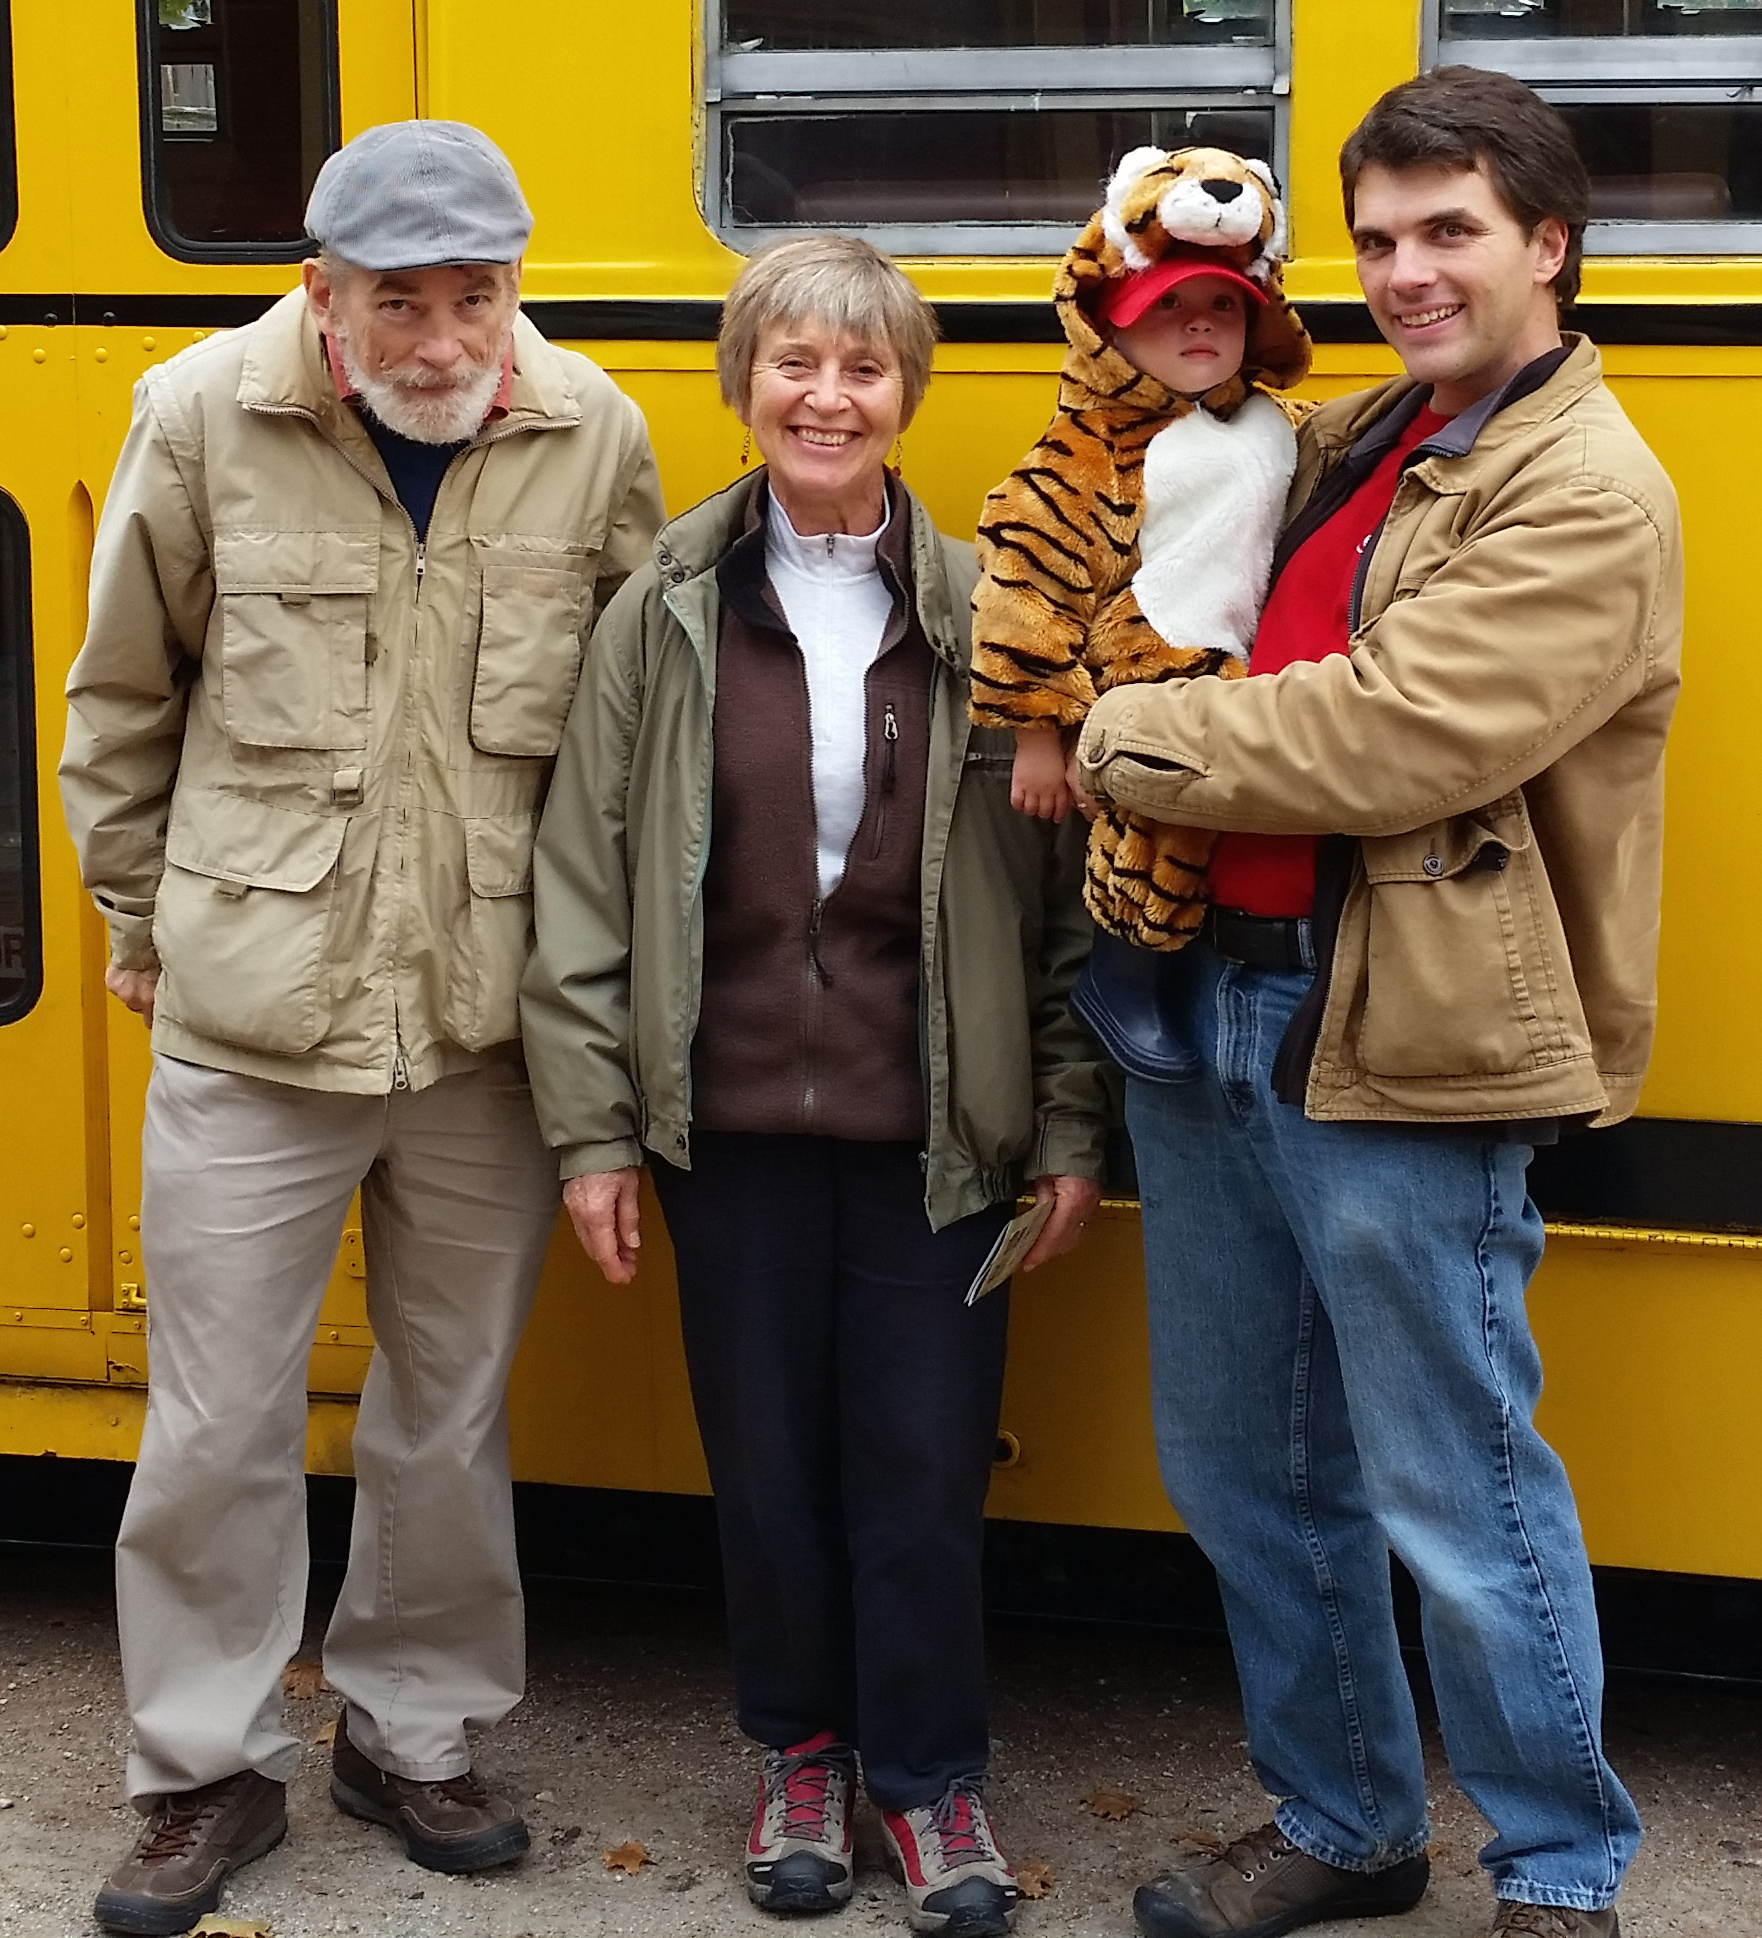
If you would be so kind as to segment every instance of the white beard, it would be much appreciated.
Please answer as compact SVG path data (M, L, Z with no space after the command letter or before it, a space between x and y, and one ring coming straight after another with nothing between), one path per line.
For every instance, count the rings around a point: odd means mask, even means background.
M339 328L334 333L339 355L350 383L376 418L394 433L417 442L438 445L466 442L480 429L500 385L506 345L488 363L463 365L465 375L442 377L432 372L393 378L371 374L357 362L345 331Z

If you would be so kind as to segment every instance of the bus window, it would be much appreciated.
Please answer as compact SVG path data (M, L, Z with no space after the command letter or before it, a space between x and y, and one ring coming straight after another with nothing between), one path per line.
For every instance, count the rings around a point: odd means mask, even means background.
M1278 164L1284 136L1289 0L859 0L831 9L818 0L716 0L706 73L711 156L705 199L712 227L745 250L797 228L829 225L859 230L895 254L1062 253L1120 156L1134 146L1214 143Z
M15 116L13 86L10 5L0 4L0 249L10 240L16 227L18 213Z
M31 1010L40 992L42 959L37 863L36 782L28 532L20 509L11 498L0 492L0 1026L15 1021Z
M143 111L143 176L147 221L161 247L180 259L201 261L292 260L306 254L302 212L316 171L339 142L335 0L140 0L139 36Z
M1762 107L1749 99L1762 64L1762 0L1434 0L1428 52L1436 59L1501 69L1526 81L1562 110L1587 163L1592 193L1587 253L1752 254L1762 249Z

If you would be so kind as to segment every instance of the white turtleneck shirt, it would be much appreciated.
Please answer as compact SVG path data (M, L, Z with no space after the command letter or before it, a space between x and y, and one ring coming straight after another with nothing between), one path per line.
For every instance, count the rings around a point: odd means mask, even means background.
M863 811L866 746L866 675L878 654L892 608L892 596L877 564L876 549L888 519L866 536L797 533L771 493L768 503L766 558L769 578L802 654L808 688L819 897L824 901L837 887Z

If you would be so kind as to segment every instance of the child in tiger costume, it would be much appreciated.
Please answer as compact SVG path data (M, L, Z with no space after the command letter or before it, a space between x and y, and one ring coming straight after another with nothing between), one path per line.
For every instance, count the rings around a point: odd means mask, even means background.
M978 538L982 574L974 598L971 713L975 723L1016 733L1011 803L1025 812L1060 820L1072 802L1064 776L1069 740L1098 694L1126 682L1244 673L1296 454L1292 424L1302 407L1267 395L1301 381L1310 364L1310 339L1280 287L1285 221L1273 177L1263 164L1220 149L1129 152L1055 278L1054 303L1068 340L1056 416L1038 444L986 501ZM1086 903L1103 931L1148 949L1179 949L1201 923L1213 834L1106 807L1090 830Z

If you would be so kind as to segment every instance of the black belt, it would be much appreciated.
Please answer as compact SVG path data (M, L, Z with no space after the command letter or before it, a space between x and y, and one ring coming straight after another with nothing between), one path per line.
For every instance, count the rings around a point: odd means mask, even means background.
M1230 962L1273 971L1313 971L1316 965L1311 919L1260 916L1243 911L1211 906L1206 911L1203 932L1218 954Z

